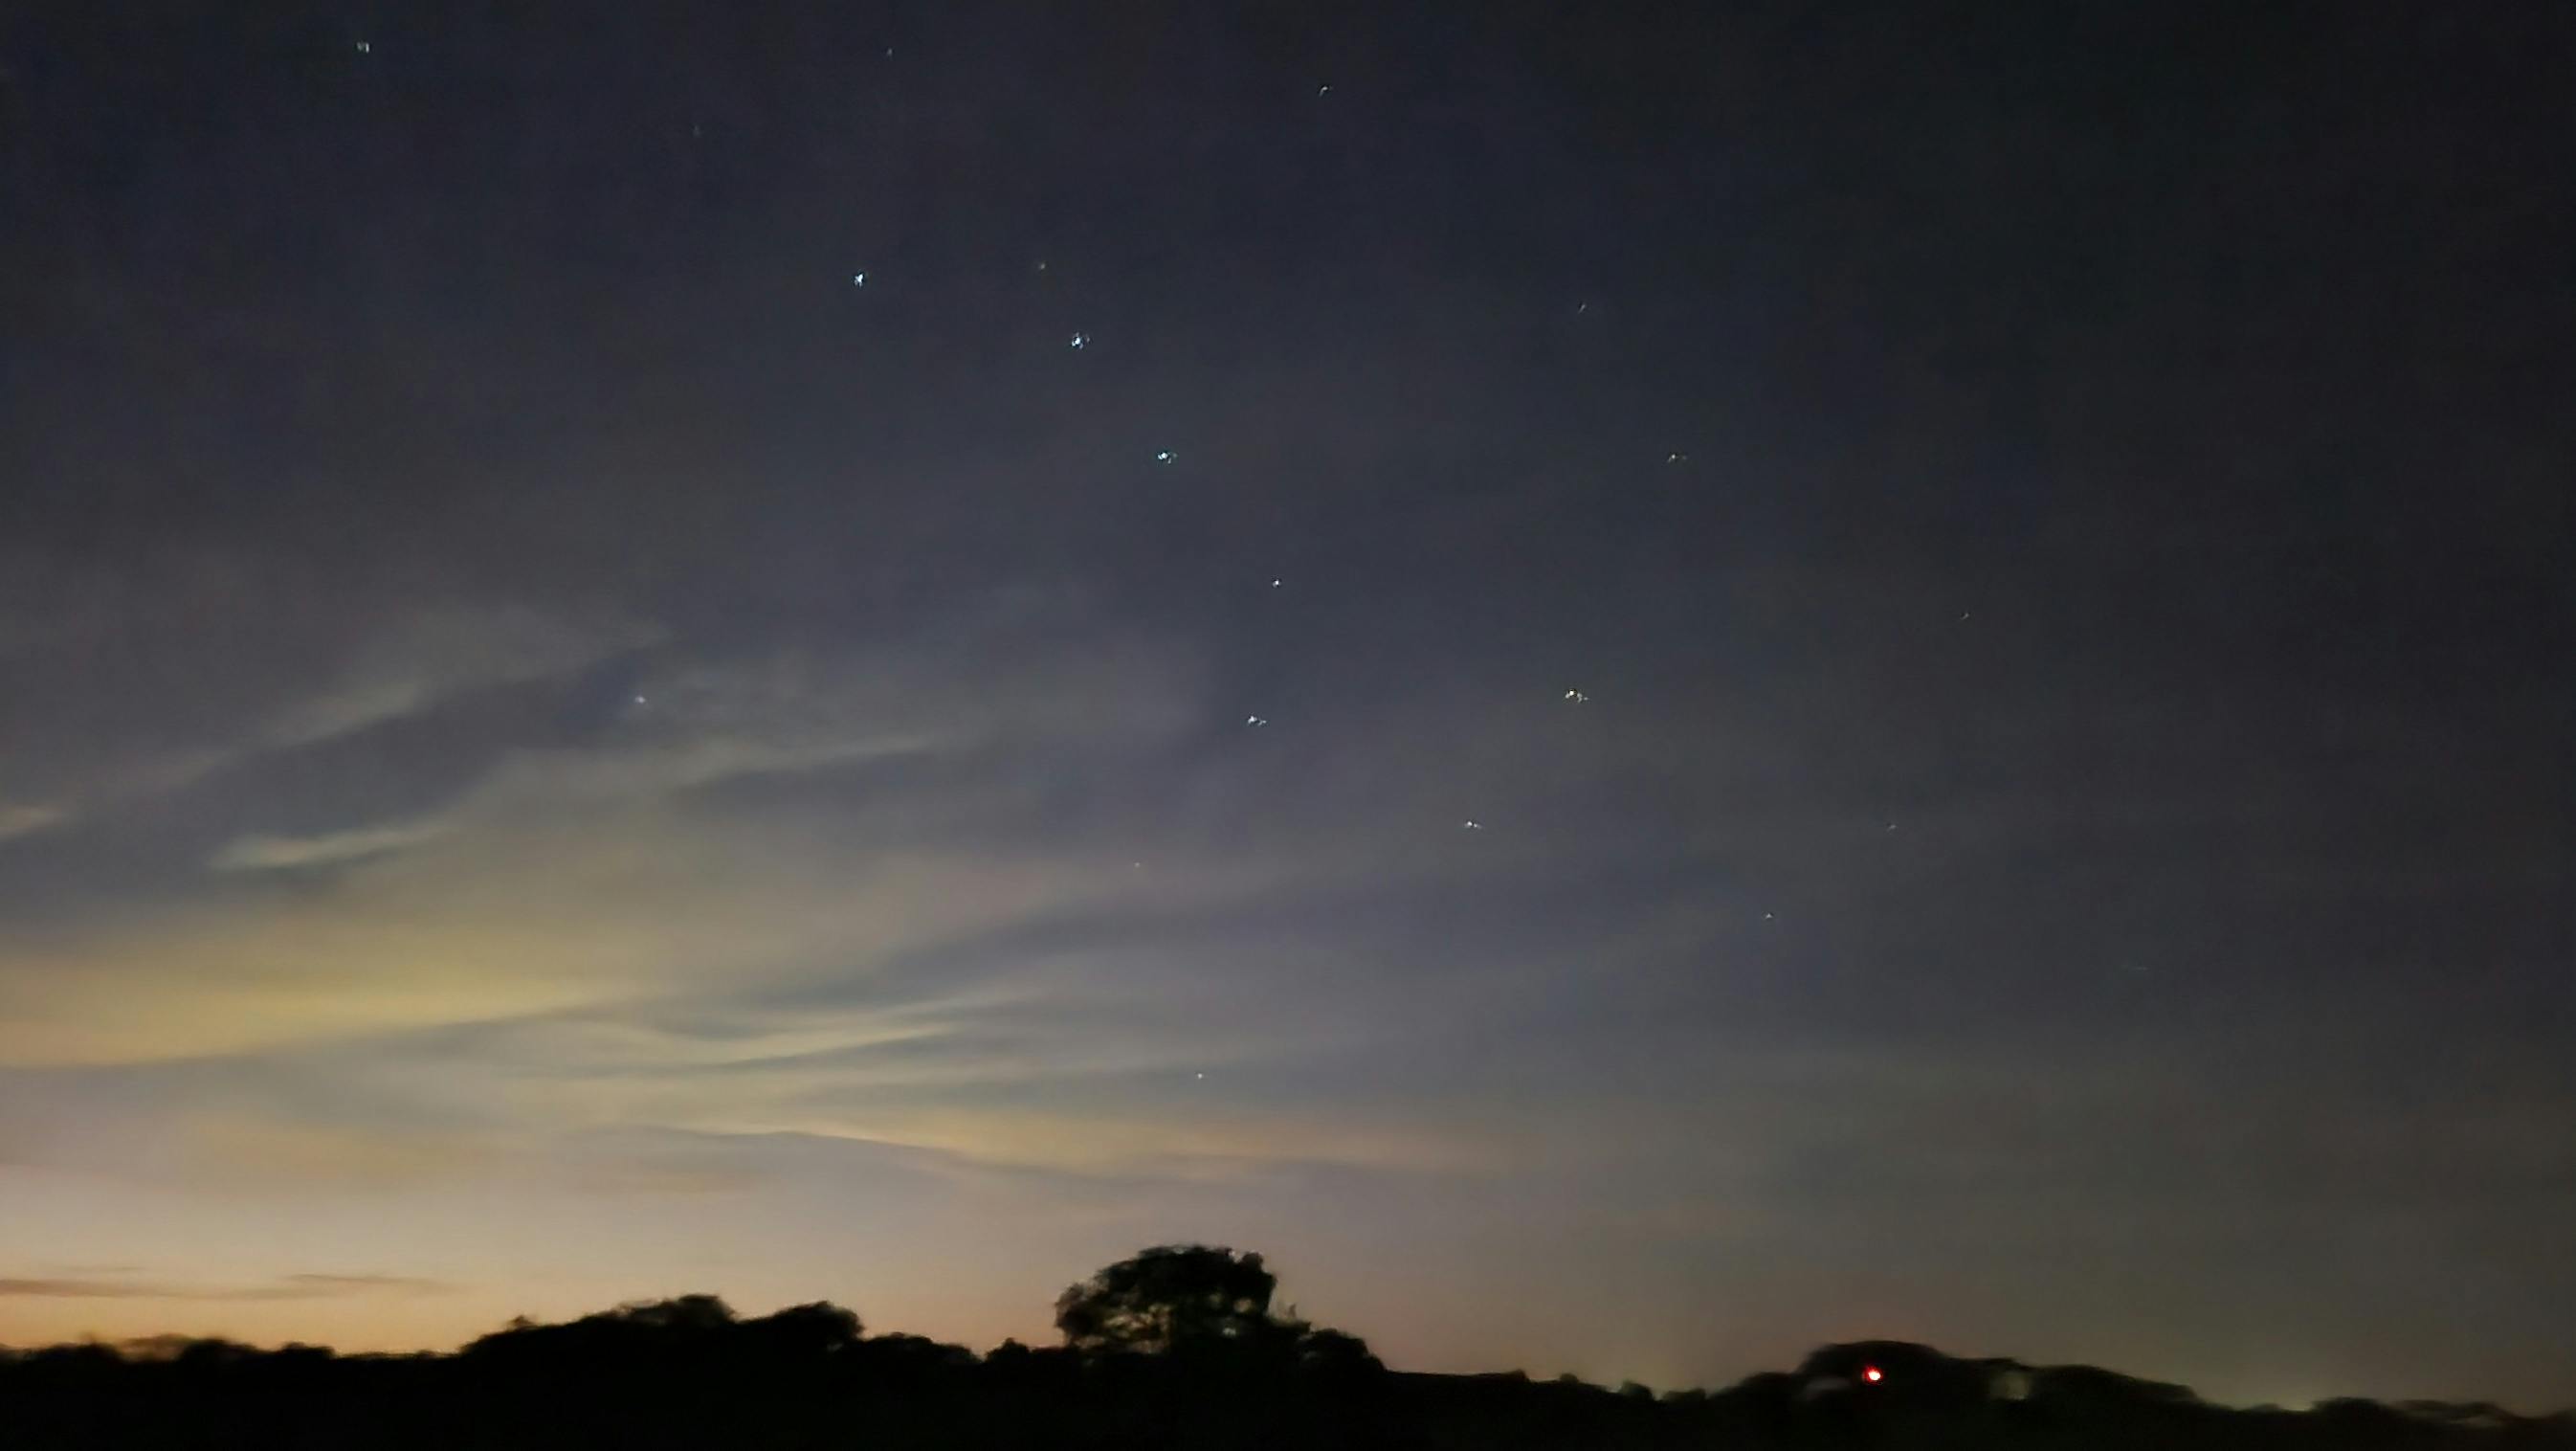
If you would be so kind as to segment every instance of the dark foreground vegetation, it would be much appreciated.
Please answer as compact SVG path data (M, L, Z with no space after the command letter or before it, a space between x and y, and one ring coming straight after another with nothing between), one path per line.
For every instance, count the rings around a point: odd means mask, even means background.
M1663 1393L1503 1375L1441 1376L1388 1372L1358 1339L1271 1310L1272 1278L1256 1256L1182 1246L1148 1251L1068 1290L1057 1305L1062 1347L1006 1345L985 1355L907 1335L866 1335L851 1311L819 1303L746 1320L706 1295L629 1306L562 1325L517 1322L450 1355L345 1356L303 1345L268 1351L211 1339L66 1346L0 1355L0 1446L299 1448L1121 1448L1753 1448L2260 1448L2264 1451L2576 1447L2576 1415L2520 1419L2483 1406L2334 1402L2302 1412L2213 1408L2183 1389L2092 1369L1951 1358L1917 1345L1881 1342L1826 1347L1793 1371L1758 1374L1726 1390Z

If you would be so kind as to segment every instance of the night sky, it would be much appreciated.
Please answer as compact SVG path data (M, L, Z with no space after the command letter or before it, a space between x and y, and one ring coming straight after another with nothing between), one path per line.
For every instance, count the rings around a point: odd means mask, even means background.
M2175 1378L2237 1402L2355 1393L2576 1400L2576 548L2576 215L2570 12L2549 4L1276 5L35 3L0 17L0 1343L178 1331L409 1348L648 1295L715 1291L748 1312L828 1296L889 1330L1044 1341L1056 1290L1142 1244L1191 1239L1264 1251L1303 1314L1363 1334L1393 1365L1715 1385L1864 1334Z

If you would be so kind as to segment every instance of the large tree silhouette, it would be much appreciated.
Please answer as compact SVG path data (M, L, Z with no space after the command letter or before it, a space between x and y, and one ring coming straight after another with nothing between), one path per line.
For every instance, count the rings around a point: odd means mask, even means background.
M1056 1323L1070 1349L1087 1352L1126 1351L1153 1353L1189 1352L1222 1347L1264 1347L1292 1342L1302 1326L1272 1318L1269 1308L1276 1281L1256 1252L1238 1255L1225 1247L1155 1246L1101 1270L1086 1281L1069 1287L1057 1301Z
M1270 1309L1276 1282L1259 1255L1218 1247L1181 1245L1153 1247L1105 1268L1060 1295L1055 1320L1068 1348L1081 1354L1136 1353L1188 1359L1207 1367L1219 1360L1239 1369L1294 1370L1311 1378L1350 1381L1373 1376L1383 1368L1359 1337L1310 1325L1290 1310L1275 1313Z

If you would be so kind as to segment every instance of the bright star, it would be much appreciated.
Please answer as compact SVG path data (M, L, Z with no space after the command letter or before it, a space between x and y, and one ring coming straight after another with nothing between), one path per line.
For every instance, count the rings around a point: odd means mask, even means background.
M1270 583L1270 587L1274 589L1283 587L1284 581L1275 577Z
M1168 463L1174 460L1175 455L1170 450L1162 450L1155 453L1154 458L1158 463Z
M1667 463L1678 463L1687 461L1689 456L1680 452L1670 452L1667 459Z
M1486 828L1481 822L1473 819L1467 819L1462 824L1462 829L1480 831Z
M863 287L867 276L866 272L859 272L854 274L852 279L853 285Z
M370 43L364 40L359 40L355 42L355 49L362 54L366 54L371 53L371 47Z
M1245 722L1247 727L1263 727L1269 724L1268 719L1255 715L1247 715Z
M1088 334L1076 330L1071 336L1069 342L1070 347L1077 350L1085 348L1088 342Z
M1589 699L1589 695L1578 689L1569 688L1564 693L1562 698L1566 701L1572 703L1586 703Z

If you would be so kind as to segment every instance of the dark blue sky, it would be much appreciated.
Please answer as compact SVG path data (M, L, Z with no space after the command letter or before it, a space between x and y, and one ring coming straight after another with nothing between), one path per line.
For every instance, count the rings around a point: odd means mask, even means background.
M647 5L30 5L0 25L0 1340L189 1329L370 1344L451 1343L506 1318L704 1288L753 1306L832 1295L881 1323L979 1342L1041 1334L1053 1288L1143 1242L1197 1238L1267 1251L1302 1308L1407 1364L1719 1383L1830 1338L1906 1334L1966 1352L2105 1361L2246 1400L2357 1392L2563 1400L2576 1326L2576 827L2571 827L2569 23L2541 6Z

